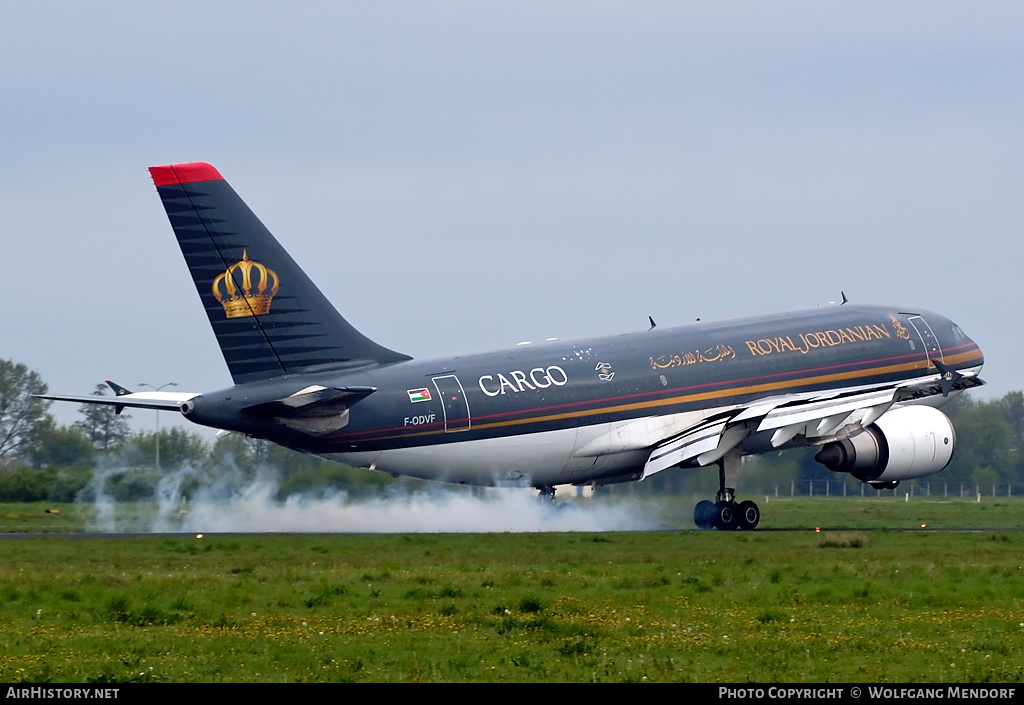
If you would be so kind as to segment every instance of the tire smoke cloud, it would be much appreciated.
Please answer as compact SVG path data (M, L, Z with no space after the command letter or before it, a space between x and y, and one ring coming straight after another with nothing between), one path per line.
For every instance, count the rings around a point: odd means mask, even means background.
M137 469L118 467L98 469L78 502L90 506L93 513L88 529L105 533L166 533L171 532L238 533L440 533L581 531L586 532L650 530L659 528L657 518L638 501L595 500L591 498L552 505L538 500L535 490L524 488L490 488L474 491L438 484L425 490L388 490L378 496L354 497L343 491L327 491L321 494L294 494L281 498L276 473L267 467L245 473L229 460L213 468L198 468L186 463L176 470L161 475L150 495L135 498L134 503L115 502L114 484L129 482ZM562 489L561 495L575 494L575 489Z

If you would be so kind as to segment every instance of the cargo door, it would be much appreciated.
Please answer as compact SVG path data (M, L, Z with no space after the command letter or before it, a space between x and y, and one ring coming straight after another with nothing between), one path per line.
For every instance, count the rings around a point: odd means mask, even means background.
M431 378L441 400L445 421L445 432L450 433L470 430L471 425L470 411L464 390L456 375L444 375Z

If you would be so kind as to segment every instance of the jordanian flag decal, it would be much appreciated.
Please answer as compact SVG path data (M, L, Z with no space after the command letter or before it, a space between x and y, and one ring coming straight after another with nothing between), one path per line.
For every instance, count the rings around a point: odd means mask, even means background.
M417 402L430 401L431 397L429 390L426 388L421 388L423 389L407 390L409 396L410 402L415 403Z

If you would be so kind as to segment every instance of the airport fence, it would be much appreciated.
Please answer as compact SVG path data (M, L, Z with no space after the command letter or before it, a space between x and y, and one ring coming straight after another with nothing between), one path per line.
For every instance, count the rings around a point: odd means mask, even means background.
M776 484L768 494L778 497L787 496L848 496L877 497L888 496L903 498L918 496L933 497L956 497L967 498L1024 496L1024 484L1003 482L997 483L918 481L902 482L895 489L876 489L865 483L815 479L799 479L781 484Z

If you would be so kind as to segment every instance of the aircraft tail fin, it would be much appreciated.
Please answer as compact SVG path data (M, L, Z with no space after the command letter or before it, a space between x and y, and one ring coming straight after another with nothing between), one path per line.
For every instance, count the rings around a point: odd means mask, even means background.
M375 343L350 326L212 165L199 162L149 168L152 176L230 372L236 384L302 371L312 371L365 364L400 362L411 358Z

